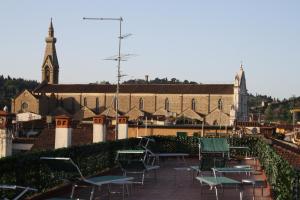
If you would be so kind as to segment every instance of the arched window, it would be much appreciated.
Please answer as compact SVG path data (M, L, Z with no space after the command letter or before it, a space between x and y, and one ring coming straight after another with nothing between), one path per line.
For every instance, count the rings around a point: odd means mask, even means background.
M167 97L165 100L165 110L169 111L169 101Z
M72 98L71 105L72 109L71 107L73 113L75 110L75 100L76 99Z
M84 106L87 106L87 98L85 96L83 102L84 100Z
M100 98L96 97L96 103L95 108L96 106L96 112L99 112L99 107L100 107L99 103L99 99Z
M144 102L143 98L140 98L139 101L139 108L140 110L144 110Z
M219 99L218 102L218 108L219 110L223 110L223 103L221 99Z
M191 106L192 110L195 111L196 109L196 103L195 99L192 99Z
M117 104L118 102L116 97L114 97L113 102L113 106L116 111L117 108Z
M61 96L59 103L61 107L65 107L64 106L63 98Z
M48 82L50 82L50 70L49 66L45 66L45 73L44 71L45 75L45 80Z

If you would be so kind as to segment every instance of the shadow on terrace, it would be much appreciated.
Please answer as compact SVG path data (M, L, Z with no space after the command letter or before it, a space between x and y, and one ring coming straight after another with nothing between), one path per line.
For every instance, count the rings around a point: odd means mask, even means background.
M287 162L277 155L270 145L261 137L226 138L229 146L229 152L222 152L220 156L216 157L220 152L214 152L205 157L205 152L199 151L199 139L195 137L163 137L157 136L152 138L156 141L149 145L139 144L140 140L135 138L124 140L113 141L48 151L33 152L0 159L0 184L6 184L28 186L36 188L39 192L28 192L26 199L48 199L56 197L71 198L73 183L81 187L76 187L73 193L73 198L91 199L127 199L131 200L142 199L192 199L284 199L298 199L297 173ZM65 173L53 170L40 157L69 157L82 173L79 183L74 176L75 171L68 171L66 167ZM119 181L99 182L94 176L106 176L111 178L111 175L121 177L125 175L130 178ZM9 190L1 190L1 200L5 196L13 199L14 193ZM126 152L126 159L119 157L116 162L117 154L121 150L131 150ZM99 184L94 187L88 181L82 184L86 180L97 180ZM144 171L145 178L142 184L141 180L143 176ZM152 170L153 166L159 166ZM217 147L216 151L221 151ZM199 162L199 152L201 160Z

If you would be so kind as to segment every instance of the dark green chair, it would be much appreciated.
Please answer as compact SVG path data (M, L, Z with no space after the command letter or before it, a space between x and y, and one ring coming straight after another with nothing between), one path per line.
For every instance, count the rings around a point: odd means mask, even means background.
M71 184L72 182L72 189L70 197L70 199L74 199L74 192L77 187L87 186L91 186L91 190L89 199L92 200L94 197L95 188L101 186L105 184L124 184L122 185L130 184L133 179L133 177L120 176L99 176L88 178L84 177L79 168L73 161L71 158L63 157L43 157L39 158L49 167L52 172L58 172L66 174L66 178ZM66 199L64 198L52 198L51 200L55 199L56 200L60 199L61 200ZM123 188L123 199L125 194L124 187Z
M199 155L206 153L209 154L209 153L216 154L222 154L223 157L227 155L228 157L229 155L229 144L226 138L199 138Z
M25 194L28 192L32 191L36 192L38 190L33 188L20 186L14 185L0 185L0 190L13 190L18 191L16 190L21 191L11 200L16 200L23 199ZM2 195L1 199L8 200L10 200L3 196Z
M203 172L205 171L209 171L210 172L212 168L221 167L225 167L227 163L229 154L229 145L226 138L199 138L199 165L193 166L191 166L191 168L198 175Z
M147 150L118 150L117 153L116 161L118 162L124 176L127 176L127 174L141 174L142 176L141 180L139 181L134 181L134 183L144 184L145 174L145 173L150 171L154 171L155 175L155 180L157 177L157 170L161 167L157 165L148 165L147 162L149 154Z

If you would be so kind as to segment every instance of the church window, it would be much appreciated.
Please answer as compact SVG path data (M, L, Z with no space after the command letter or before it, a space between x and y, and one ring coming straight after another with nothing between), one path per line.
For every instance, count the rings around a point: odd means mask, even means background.
M143 98L140 98L139 101L139 109L142 110L144 109L144 102Z
M21 106L21 108L23 112L27 111L28 107L28 103L27 102L23 102Z
M64 106L63 102L63 98L61 96L59 103L62 108Z
M48 82L50 82L50 70L49 66L46 66L45 69L45 80Z
M113 100L113 104L115 111L117 108L117 104L118 102L116 97L115 96Z
M87 99L88 98L84 97L84 106L87 106Z
M192 99L191 106L192 110L195 111L196 109L196 103L195 99Z
M165 100L165 110L169 111L169 101L167 97Z
M72 110L73 113L75 110L75 99L73 97L71 102L72 106L71 104Z
M218 102L218 108L219 110L223 110L223 103L221 99L219 99Z
M96 97L96 112L99 112L99 106L100 108L99 103L99 99L100 98Z

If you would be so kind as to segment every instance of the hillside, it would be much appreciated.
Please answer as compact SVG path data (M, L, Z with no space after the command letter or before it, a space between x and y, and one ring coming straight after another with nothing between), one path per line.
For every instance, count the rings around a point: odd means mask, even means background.
M249 103L250 113L258 115L260 115L263 121L270 123L287 123L291 124L292 122L292 113L289 111L294 108L300 108L300 97L290 97L289 99L285 99L281 100L273 98L269 96L261 95L255 95L250 94L249 97ZM299 117L298 115L298 119L300 119Z

